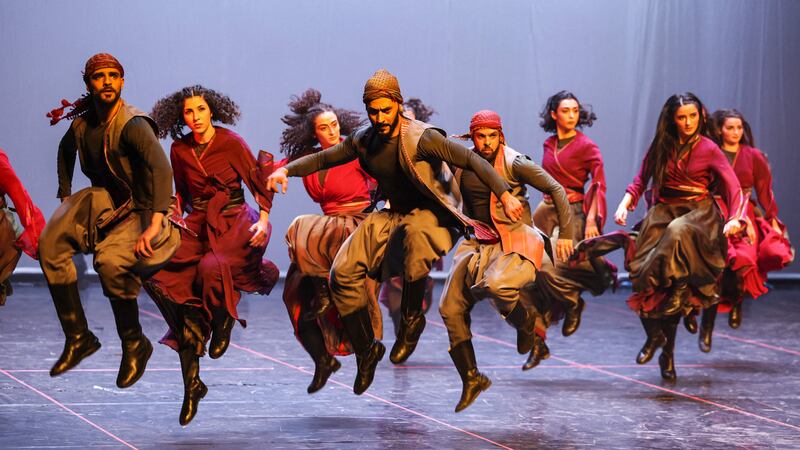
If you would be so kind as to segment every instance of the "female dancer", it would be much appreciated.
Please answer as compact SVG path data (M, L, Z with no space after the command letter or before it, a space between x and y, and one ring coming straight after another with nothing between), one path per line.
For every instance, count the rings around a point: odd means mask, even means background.
M278 268L267 260L262 260L271 232L269 217L273 193L266 190L264 181L272 170L271 155L261 151L258 163L243 139L234 132L212 123L235 124L240 115L238 107L229 97L198 85L187 87L158 101L153 109L152 115L161 130L161 137L172 136L171 158L179 207L188 213L181 231L181 245L167 266L146 283L147 290L161 311L172 332L161 341L179 352L185 388L184 398L179 420L182 425L188 424L196 414L199 401L208 390L199 377L199 357L205 353L205 343L210 338L208 353L211 358L218 358L226 352L235 319L239 319L237 308L242 291L268 294L277 281ZM261 210L258 214L245 203L242 182L247 185ZM183 134L183 126L189 127L191 133Z
M545 140L542 167L565 188L571 207L574 228L573 233L575 242L600 235L606 218L606 186L602 156L596 144L577 129L592 125L596 117L588 105L582 105L570 91L560 91L548 99L540 115L541 119L540 125L545 131L555 133ZM581 294L586 289L596 296L601 294L615 281L616 267L604 258L593 258L578 264L557 263L543 265L537 277L535 298L545 316L544 322L558 321L563 315L562 335L568 336L574 333L580 325L581 314L585 304ZM533 214L534 224L554 240L558 239L558 215L551 197L546 195ZM544 340L540 340L541 344L533 349L523 369L530 369L549 356Z
M746 202L745 207L746 233L728 238L727 266L720 281L721 295L720 309L730 311L728 322L731 328L738 328L741 323L741 307L745 293L755 299L768 291L765 285L767 271L782 269L794 259L794 251L789 243L785 225L777 219L778 210L772 188L772 174L765 155L756 148L749 124L740 112L734 109L724 109L713 112L709 123L712 138L718 143L740 182ZM698 343L701 350L708 353L711 349L712 337L718 304L703 311ZM750 196L754 189L763 212L756 207L756 200Z
M296 217L290 225L286 236L291 264L287 274L283 297L296 337L314 361L316 371L306 391L310 394L323 388L330 376L341 367L334 355L347 355L353 351L346 337L336 309L330 299L328 278L333 260L342 244L367 215L366 211L371 207L370 191L374 189L374 181L361 167L357 160L347 164L313 174L303 178L303 183L310 197L322 207L323 215L310 214ZM281 119L289 127L282 132L281 150L287 157L280 165L312 152L323 151L343 140L341 133L349 134L363 122L355 112L336 108L321 102L321 93L309 88L301 96L292 98L289 107L292 112ZM383 326L377 300L378 283L369 281L369 305L375 336L380 340Z
M4 304L7 296L13 293L9 279L23 251L34 259L38 259L38 244L39 236L45 225L45 220L39 208L35 205L13 169L5 152L0 148L0 307ZM14 205L19 221L15 219L5 200L5 195L9 196Z
M578 250L582 256L603 254L623 245L626 251L625 260L634 292L627 302L639 315L648 338L635 360L640 364L648 363L658 348L662 348L659 363L662 378L675 381L674 349L677 326L682 312L708 307L718 301L716 280L724 268L727 245L723 235L732 236L740 232L743 201L738 180L716 144L705 136L702 102L693 94L687 93L669 96L660 113L655 134L638 173L629 186L615 213L615 222L626 225L628 212L634 209L650 184L650 206L642 222L635 227L640 232L634 237L622 231L607 234L581 243ZM719 182L718 189L727 208L727 214L724 222L709 191L714 180Z

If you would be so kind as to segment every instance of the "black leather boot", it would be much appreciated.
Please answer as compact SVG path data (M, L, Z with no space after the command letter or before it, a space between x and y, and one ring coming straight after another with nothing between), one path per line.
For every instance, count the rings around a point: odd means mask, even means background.
M139 320L139 313L137 300L118 299L112 298L110 301L122 347L122 356L118 375L116 383L119 388L128 388L137 382L145 372L146 366L153 350L152 344L143 333Z
M640 317L640 319L647 336L646 342L641 349L636 358L636 364L645 364L651 360L656 350L661 347L667 344L667 339L661 328L660 319L655 319Z
M89 329L81 302L77 282L65 285L48 285L58 317L65 336L65 342L63 350L59 358L50 371L50 376L54 377L63 373L78 365L82 360L100 349L101 345L97 338Z
M395 364L399 364L407 360L414 351L426 324L425 316L422 310L426 286L426 278L411 282L404 280L402 293L400 327L399 327L396 340L390 352L390 361Z
M479 371L478 372L474 351L471 340L466 340L458 344L449 351L451 357L457 369L462 381L462 391L460 399L455 408L455 412L459 412L463 410L473 403L480 393L488 389L491 385L491 380Z
M735 329L739 328L741 324L742 316L742 302L740 301L733 305L729 314L728 321L729 327Z
M385 353L385 348L383 344L374 338L374 333L372 327L368 309L365 307L351 314L341 317L341 320L353 347L356 356L358 369L353 389L354 393L359 395L366 391L373 381L376 368L379 362L383 357Z
M213 309L211 323L212 333L209 345L208 352L209 358L216 359L224 355L230 343L231 333L235 323L235 319L230 315L226 309L222 308Z
M661 312L665 317L674 315L679 313L692 291L685 280L674 281L672 290L669 296L665 300L661 308Z
M698 346L701 351L708 354L712 348L712 337L715 324L715 321L717 314L718 305L715 304L708 308L703 310L699 336L698 339Z
M329 284L327 278L319 277L309 277L310 281L314 288L315 295L316 301L317 299L316 305L307 312L304 317L305 320L312 320L324 315L331 307L332 303Z
M549 358L550 354L549 350L544 339L538 335L534 333L534 342L533 347L526 361L522 367L523 371L529 370L539 365L541 361Z
M329 377L338 370L341 366L339 361L327 351L322 333L316 322L307 321L299 326L299 338L303 346L311 357L315 364L315 371L312 380L307 389L308 394L316 392L324 387Z
M666 345L662 348L662 352L659 358L659 364L661 375L664 380L673 381L677 378L674 363L674 350L678 324L680 318L679 314L661 319L661 327L663 332L667 339Z
M585 307L585 301L580 297L577 305L573 308L567 309L562 326L562 335L566 337L575 333L580 325L582 313Z
M514 327L517 331L517 350L519 354L524 354L530 352L534 347L535 331L535 313L527 309L520 300L518 301L513 309L506 317L506 321Z
M683 322L684 326L688 332L692 334L696 334L698 330L698 326L696 318L696 313L693 311L683 317Z
M199 357L194 346L189 346L180 350L179 354L184 384L184 396L179 418L179 423L183 426L187 425L195 416L198 409L199 401L206 395L208 390L205 384L201 380L199 376Z

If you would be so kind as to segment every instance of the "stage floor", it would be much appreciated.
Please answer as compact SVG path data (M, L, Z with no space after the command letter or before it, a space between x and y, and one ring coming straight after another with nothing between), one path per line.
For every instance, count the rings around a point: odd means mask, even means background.
M177 353L158 344L143 379L125 391L114 386L121 351L110 308L96 284L82 292L90 325L104 347L69 373L53 379L47 373L63 347L63 336L45 286L16 284L15 293L0 310L0 448L314 448L560 448L800 448L800 289L780 288L745 306L743 325L738 331L727 327L727 315L719 315L712 354L701 354L693 337L680 326L676 351L678 381L673 384L661 381L656 358L645 366L636 365L633 358L645 339L639 321L623 302L629 291L588 300L580 331L566 339L555 328L549 341L552 357L530 372L519 370L526 357L515 353L515 332L483 301L472 314L478 365L494 382L467 411L453 413L462 385L447 353L448 341L435 304L428 315L428 326L414 355L402 366L392 366L387 357L393 341L390 320L385 321L387 353L369 391L360 397L352 393L355 357L339 358L344 365L323 390L313 395L305 394L314 366L292 334L278 285L270 297L245 296L240 311L250 324L246 329L236 327L228 353L220 360L201 359L201 376L209 390L194 421L185 428L177 423L183 392ZM154 344L166 328L154 304L143 295L140 301L143 328Z

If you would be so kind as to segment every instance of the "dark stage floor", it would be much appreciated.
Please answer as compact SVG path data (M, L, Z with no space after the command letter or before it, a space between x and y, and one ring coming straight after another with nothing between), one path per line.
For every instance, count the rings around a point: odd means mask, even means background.
M351 389L355 366L354 357L342 358L343 366L324 390L309 397L305 391L314 367L292 335L278 286L271 297L246 296L241 312L251 325L235 330L232 346L221 360L202 359L201 376L210 389L195 420L185 429L177 421L183 390L176 353L159 344L141 381L125 391L114 386L120 352L110 308L97 286L83 292L91 328L102 341L104 347L75 370L55 379L46 373L62 349L63 337L45 286L16 285L16 293L0 311L0 448L387 448L713 448L800 448L800 291L784 287L745 307L743 327L732 331L721 314L711 355L698 351L695 338L680 327L677 351L678 382L672 385L661 381L656 361L637 367L633 357L645 339L638 320L623 304L627 291L589 301L581 330L569 339L553 334L549 342L553 357L531 372L519 370L525 357L515 353L515 334L484 301L475 311L473 324L478 362L495 384L462 414L452 412L460 394L460 380L448 356L446 333L435 308L428 314L429 324L415 355L403 366L395 367L384 357L369 393L355 397ZM142 299L142 324L154 342L165 329L153 303Z

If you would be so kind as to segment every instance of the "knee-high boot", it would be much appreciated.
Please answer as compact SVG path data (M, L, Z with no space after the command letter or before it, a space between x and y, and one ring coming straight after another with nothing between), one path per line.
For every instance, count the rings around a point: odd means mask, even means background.
M651 360L656 350L661 347L667 344L667 339L662 330L660 322L661 319L656 319L640 317L640 319L647 336L646 342L641 349L636 358L637 364L645 364Z
M390 359L392 363L399 364L407 360L415 350L419 339L425 327L426 323L425 315L422 311L427 279L424 278L419 280L411 282L404 280L402 293L400 326L398 331L396 340L390 353Z
M65 336L65 342L63 350L59 358L50 370L50 376L57 376L75 367L85 358L97 351L102 346L97 338L89 329L80 298L77 282L64 285L48 285L58 317Z
M210 358L215 359L219 358L224 355L229 345L232 331L235 324L235 320L225 308L215 308L212 312L212 318L211 322L212 332L211 338L209 343L208 354Z
M716 304L703 310L699 336L698 337L698 346L701 351L707 353L711 351L712 345L712 337L715 324L715 320L717 315L718 305Z
M197 332L203 329L205 321L200 308L185 306L180 307L183 326L180 339L181 347L179 351L179 355L184 386L184 396L178 422L182 425L187 425L195 416L198 410L199 402L207 393L208 389L199 376L200 365L199 360L203 352L204 343L202 335Z
M480 393L488 389L491 385L491 380L482 373L478 371L473 347L471 340L467 340L461 342L449 351L451 357L457 369L462 381L462 391L460 399L455 408L455 412L459 412L463 410L473 403Z
M666 345L663 346L661 354L659 358L659 365L662 378L669 381L673 381L677 378L674 363L674 350L678 325L680 318L680 314L661 318L661 327L663 332L666 337Z
M311 357L315 365L315 369L313 378L307 389L308 394L316 392L324 387L329 377L338 370L341 366L340 362L333 356L329 354L325 345L323 334L316 321L302 321L298 327L298 336L303 346Z
M117 386L121 388L130 387L139 380L144 373L148 361L153 351L152 345L148 339L143 333L139 320L138 304L136 299L125 299L111 298L110 301L122 347L122 355L119 372L116 382Z
M356 356L358 369L353 389L355 394L359 395L366 391L373 381L376 368L379 362L383 357L385 353L385 348L382 343L374 338L374 333L371 322L368 309L364 307L346 316L341 317L342 322L354 349Z

